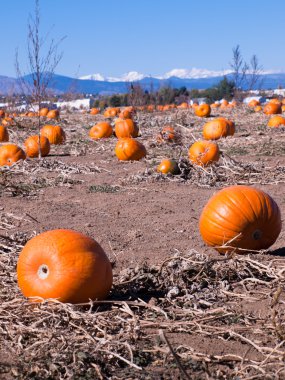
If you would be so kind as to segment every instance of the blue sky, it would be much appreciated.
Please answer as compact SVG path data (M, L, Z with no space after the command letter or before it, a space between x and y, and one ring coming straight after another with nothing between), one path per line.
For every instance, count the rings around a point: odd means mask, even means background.
M285 70L285 51L283 47L285 5L285 0L275 0L273 4L267 0L200 0L41 0L41 29L43 35L52 28L51 35L56 39L67 36L60 47L64 53L63 58L56 71L58 73L71 76L80 76L99 72L106 76L117 76L129 71L137 71L147 74L155 75L162 74L175 68L204 68L212 70L223 70L228 68L233 46L240 44L243 55L248 61L254 52L265 69ZM33 12L34 0L1 0L1 46L0 75L15 76L14 60L16 47L18 48L22 67L26 67L27 22L29 13Z

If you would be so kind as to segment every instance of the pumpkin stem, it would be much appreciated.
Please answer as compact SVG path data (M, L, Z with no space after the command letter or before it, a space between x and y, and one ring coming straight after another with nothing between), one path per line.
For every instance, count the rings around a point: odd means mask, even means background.
M38 270L38 275L40 279L46 279L48 277L49 273L49 269L47 265L44 264L40 266Z

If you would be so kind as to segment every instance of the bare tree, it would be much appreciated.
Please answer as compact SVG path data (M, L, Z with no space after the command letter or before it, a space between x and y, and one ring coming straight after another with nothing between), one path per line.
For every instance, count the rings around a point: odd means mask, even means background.
M249 69L248 75L247 76L248 90L252 90L256 87L258 87L260 88L262 84L262 80L261 76L263 72L263 67L259 62L258 57L254 54L251 59Z
M233 80L235 85L236 91L240 91L240 90L245 82L246 78L246 75L249 68L248 64L244 61L239 45L238 45L232 49L233 57L232 55L232 60L230 63L230 67L232 68L233 72Z
M63 54L62 52L58 52L59 45L65 37L62 38L57 42L52 39L48 42L49 33L43 37L40 34L40 7L39 0L35 0L34 15L30 15L28 23L27 45L28 61L28 73L23 72L20 65L18 51L16 51L15 64L18 81L20 87L20 91L30 99L30 106L34 111L38 111L38 122L39 140L40 138L40 134L41 120L39 112L42 106L43 101L48 95L49 90L55 70L62 58Z

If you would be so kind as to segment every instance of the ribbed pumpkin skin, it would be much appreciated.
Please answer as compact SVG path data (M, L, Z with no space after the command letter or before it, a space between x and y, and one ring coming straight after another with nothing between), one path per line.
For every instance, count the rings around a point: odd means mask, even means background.
M131 138L121 138L117 143L115 149L115 153L118 159L123 161L134 160L138 161L139 160L146 156L146 150L143 144L136 140Z
M25 159L26 157L25 152L18 146L14 144L8 144L0 147L0 166L4 166L6 165L10 166L21 159Z
M59 111L57 110L50 110L46 115L47 118L54 119L58 119L59 117Z
M111 136L113 134L113 130L110 124L106 122L99 122L91 128L89 134L90 138L91 138L95 140L103 138L107 138Z
M108 294L112 285L112 269L108 258L99 244L94 240L78 232L70 230L52 230L41 234L31 239L24 247L19 256L17 268L18 285L25 297L40 297L44 299L55 298L62 302L75 303L87 302L91 299L104 299ZM43 272L43 268L48 268L48 273Z
M34 135L36 136L31 136L25 140L24 147L25 147L26 155L31 158L35 158L39 156L39 135ZM50 151L50 143L48 139L44 136L40 136L40 144L41 152L41 156L44 157L48 155Z
M220 118L221 119L215 119L206 123L203 127L203 137L207 140L217 140L223 137L226 137L230 135L230 130L227 121Z
M40 108L39 115L43 117L47 116L47 115L49 112L48 108L42 108L41 110Z
M281 216L279 207L273 199L266 193L258 189L247 186L232 186L221 190L217 193L208 201L201 214L199 223L201 235L206 244L214 248L221 253L230 252L236 249L240 253L255 250L267 249L275 242L279 235L281 230ZM228 242L228 246L234 248L218 248Z
M206 104L203 104L199 105L199 106L195 108L195 112L196 116L202 117L206 117L210 116L211 112L211 108L210 105Z
M178 174L180 170L179 169L177 162L175 160L165 159L161 161L162 162L158 165L157 170L159 172L165 174L171 173L172 174Z
M49 125L45 125L41 130L41 135L47 137L51 145L52 144L56 144L54 145L63 144L65 141L65 133L61 127L59 126Z
M235 132L235 123L232 121L228 119L221 117L220 117L215 120L221 120L226 121L226 122L228 125L228 135L233 136Z
M9 140L9 134L7 128L4 126L0 125L0 142L8 142Z
M202 141L196 141L189 149L189 158L191 162L200 166L207 166L219 160L220 154L219 148L217 144L213 142L204 140L200 140Z
M124 120L119 120L119 121L115 123L115 133L118 139L119 138L134 137L134 138L138 137L138 133L139 131L137 126L133 121L132 119L126 119Z

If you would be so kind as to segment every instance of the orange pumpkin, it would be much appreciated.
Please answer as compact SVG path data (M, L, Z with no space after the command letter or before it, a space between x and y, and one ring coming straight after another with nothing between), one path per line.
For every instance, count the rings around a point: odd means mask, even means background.
M180 104L177 108L184 109L188 109L189 108L188 103L184 102Z
M262 111L262 107L259 105L255 107L254 110L255 112L259 112Z
M207 140L217 140L221 138L222 137L226 137L230 135L230 129L228 123L226 119L218 118L213 120L206 123L203 127L203 137Z
M233 134L234 136L235 130L235 123L232 121L223 117L220 117L216 118L216 120L220 120L225 121L228 125L228 135L232 136Z
M119 117L121 119L131 119L132 115L132 112L130 110L126 109L124 109L124 110L120 112Z
M211 106L211 108L219 108L220 106L220 104L218 103L213 103L209 106Z
M90 138L95 140L97 139L106 138L110 137L113 133L113 130L110 124L106 122L99 122L91 128L89 134Z
M47 108L41 108L39 112L39 115L43 117L46 117L49 112L49 109Z
M252 99L248 104L249 107L251 108L255 108L256 106L260 106L260 102L258 100L254 99Z
M90 113L92 115L96 115L100 113L100 110L97 108L91 108Z
M113 117L117 116L117 115L120 111L120 109L116 108L107 108L105 112L104 113L104 117L112 118Z
M8 142L9 140L9 134L7 128L4 126L0 125L0 142Z
M270 127L278 127L282 125L283 127L285 124L285 118L279 115L278 115L271 117L270 120L269 120L267 125Z
M138 141L132 138L122 138L118 140L118 141L115 148L115 153L118 159L124 161L133 160L137 161L141 159L146 156L146 150L144 145Z
M117 138L134 137L138 137L139 130L135 122L131 119L126 119L124 120L120 120L115 123L115 133L117 137Z
M31 158L39 157L39 145L41 152L41 156L44 157L48 155L50 150L50 143L47 137L43 136L42 136L34 135L35 136L31 136L25 140L24 145L26 153L27 156Z
M206 117L210 116L211 110L211 109L210 105L206 104L203 104L199 105L199 106L195 108L195 112L196 116L202 117Z
M65 137L66 139L65 133L61 127L59 126L49 125L45 125L41 130L41 135L49 139L50 144L56 144L54 145L63 144L65 141Z
M47 113L46 117L50 119L58 119L59 117L59 112L56 108L55 110L51 110Z
M17 265L17 271L18 285L25 297L41 297L30 301L40 301L40 298L45 299L55 298L62 302L73 303L86 303L90 300L100 300L106 298L112 286L112 268L109 260L101 246L94 240L76 231L59 229L45 232L33 238L27 242L20 254Z
M231 186L221 190L210 199L203 210L200 219L200 232L205 243L222 253L235 250L241 254L243 249L247 251L268 249L276 240L281 230L281 214L278 206L270 196L261 190L247 186ZM226 245L229 247L220 247Z
M271 99L269 102L269 103L278 104L276 105L281 105L282 103L282 102L275 98Z
M0 166L4 166L6 165L10 166L22 159L23 161L26 157L25 152L18 146L14 144L8 144L0 147Z
M213 142L204 140L199 140L201 141L196 141L189 149L189 158L191 162L200 166L208 166L215 162L219 161L220 153L219 148L217 144Z
M282 113L281 106L280 104L272 103L273 102L266 104L264 107L263 112L268 115L274 114L278 114Z
M169 174L169 173L174 175L179 173L180 171L177 163L175 160L165 159L161 161L162 162L158 165L157 170L159 172L165 174Z
M157 137L157 142L161 143L164 142L175 142L177 138L177 135L174 128L172 126L168 125L166 125L161 131Z
M6 116L2 121L2 123L4 126L15 125L15 123L14 119L8 116Z
M285 111L285 105L282 105L281 109L282 111L283 114Z

